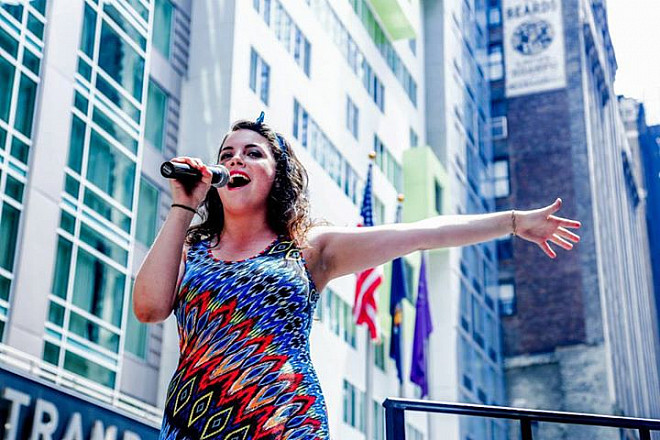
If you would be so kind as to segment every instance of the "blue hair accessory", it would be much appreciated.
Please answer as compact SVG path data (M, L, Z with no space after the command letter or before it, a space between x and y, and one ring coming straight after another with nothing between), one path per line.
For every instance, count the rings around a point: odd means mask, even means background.
M276 133L276 138L280 148L282 152L286 155L287 153L287 149L286 144L284 139L280 134ZM264 111L261 111L260 115L258 117L255 121L255 123L261 125L264 121L265 115Z
M285 155L287 152L286 144L283 137L279 134L276 134L276 138L280 147L280 148Z
M258 117L255 122L255 123L260 125L263 124L264 119L265 115L264 111L261 111L260 115Z

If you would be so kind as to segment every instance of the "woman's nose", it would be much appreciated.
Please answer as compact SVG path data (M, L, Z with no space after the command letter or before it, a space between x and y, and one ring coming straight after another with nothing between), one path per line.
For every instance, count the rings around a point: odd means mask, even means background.
M234 153L231 158L226 162L228 166L235 165L242 165L243 163L243 161L239 153Z

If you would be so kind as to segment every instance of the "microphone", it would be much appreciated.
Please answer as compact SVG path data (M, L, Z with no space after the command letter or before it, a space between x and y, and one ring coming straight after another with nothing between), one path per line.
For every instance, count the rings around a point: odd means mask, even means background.
M176 179L185 184L191 184L201 180L202 174L198 169L194 168L187 164L175 162L167 161L161 165L160 170L162 176L166 178ZM212 185L217 188L224 186L228 183L230 175L228 169L221 165L217 165L213 166L207 166L212 174Z

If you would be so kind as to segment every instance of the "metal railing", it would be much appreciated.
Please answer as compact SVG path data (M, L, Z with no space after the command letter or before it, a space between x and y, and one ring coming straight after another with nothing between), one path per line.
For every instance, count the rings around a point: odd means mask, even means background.
M394 398L389 398L384 401L386 424L386 440L405 440L405 426L404 411L438 413L515 420L519 421L521 440L533 440L532 427L532 422L542 422L620 428L638 431L640 440L651 440L651 431L660 431L660 420L602 415L523 409L483 405L429 401Z

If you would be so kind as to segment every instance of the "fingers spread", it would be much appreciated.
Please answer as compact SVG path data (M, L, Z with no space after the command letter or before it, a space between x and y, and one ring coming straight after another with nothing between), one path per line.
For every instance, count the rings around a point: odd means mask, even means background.
M580 237L577 234L573 233L562 227L559 227L556 232L556 235L576 243L580 241Z
M550 240L561 247L566 250L570 250L573 248L573 244L564 239L557 234L554 234L554 235L550 237Z
M551 258L553 259L556 258L556 254L551 247L550 247L548 243L544 241L544 242L539 243L539 245L544 252Z
M548 217L558 222L560 226L570 228L580 228L581 226L581 222L560 217L554 216L552 216Z

